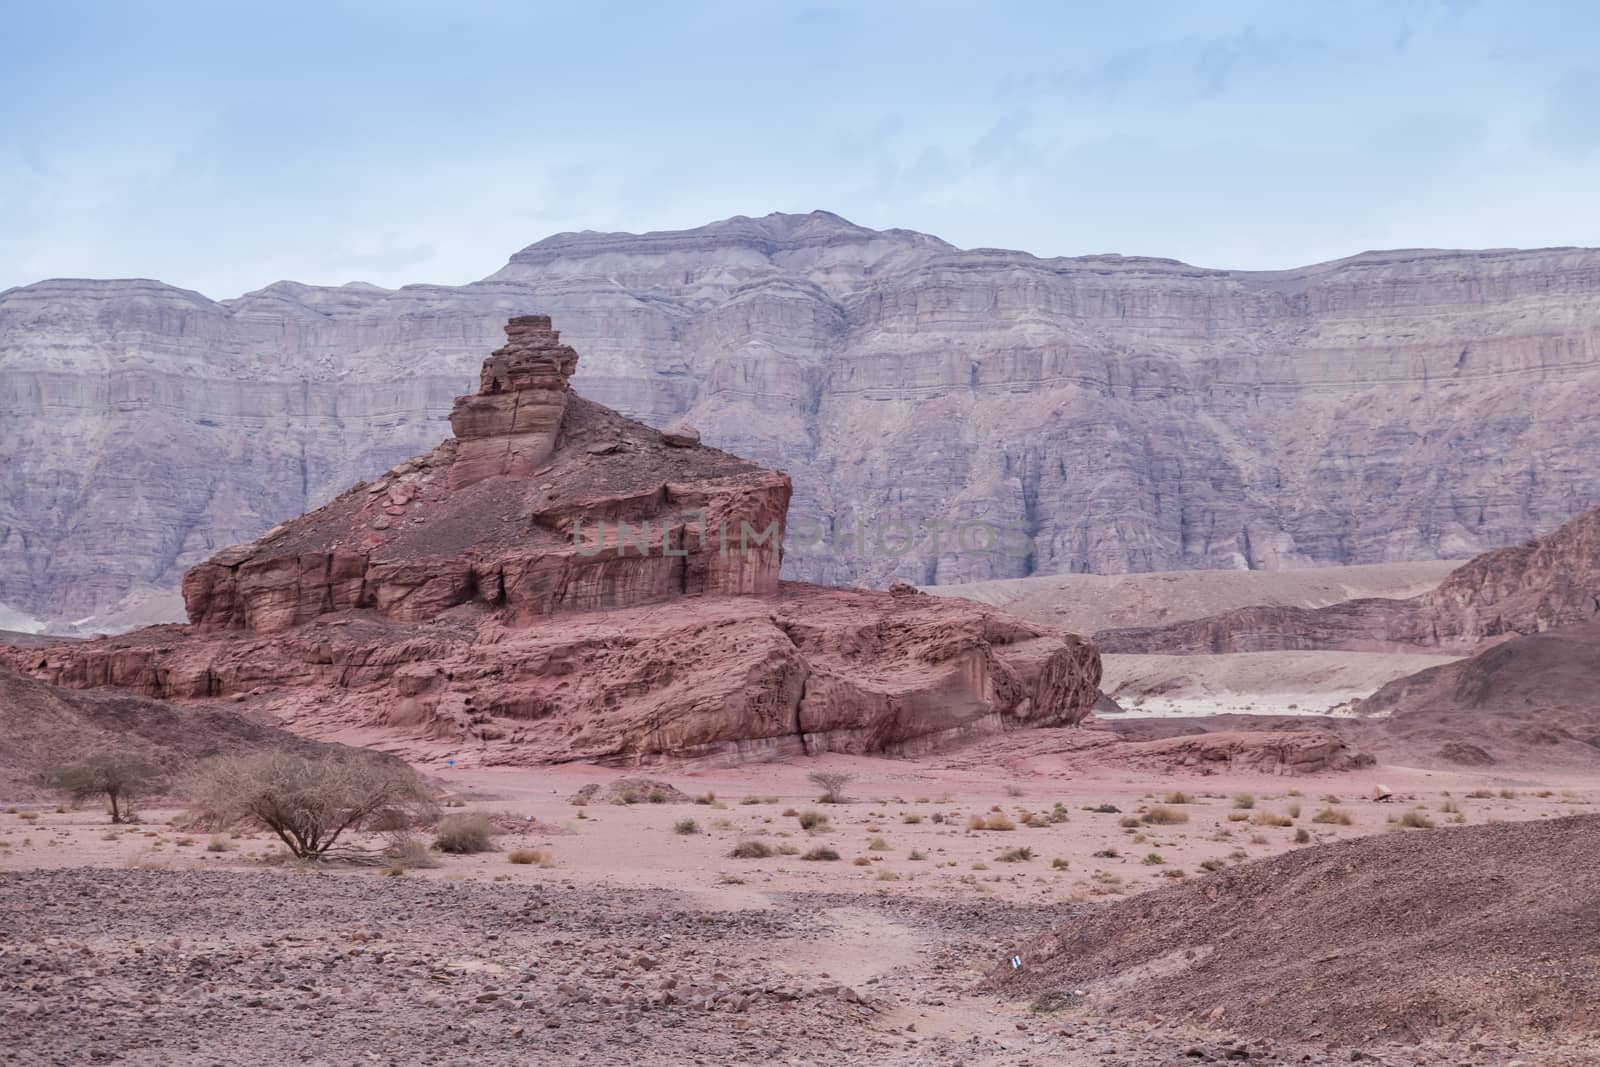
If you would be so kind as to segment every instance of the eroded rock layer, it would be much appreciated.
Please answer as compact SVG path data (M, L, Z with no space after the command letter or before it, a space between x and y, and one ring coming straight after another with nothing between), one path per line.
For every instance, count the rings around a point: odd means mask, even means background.
M368 609L323 613L290 630L268 634L165 625L94 641L3 653L12 664L35 678L72 688L112 686L175 701L235 700L276 713L294 730L315 737L360 737L409 757L515 764L584 760L629 763L665 756L748 760L818 752L908 753L1010 728L1071 725L1086 717L1098 692L1100 657L1089 643L961 601L785 584L774 597L688 597L669 604L573 614L528 625L508 624L507 613L480 603L455 608L426 623L405 623Z

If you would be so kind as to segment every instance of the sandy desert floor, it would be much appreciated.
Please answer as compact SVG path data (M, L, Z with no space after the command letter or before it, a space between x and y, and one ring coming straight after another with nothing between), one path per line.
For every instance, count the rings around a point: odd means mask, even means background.
M625 773L582 766L506 770L423 767L466 810L490 812L506 830L493 853L438 857L439 867L390 876L377 866L292 864L269 834L215 836L184 830L181 811L152 806L133 827L110 827L100 810L13 805L0 816L0 1008L9 1036L0 1063L211 1063L291 1057L306 1063L622 1063L841 1062L1151 1064L1246 1058L1261 1063L1350 1063L1350 1047L1263 1045L1227 1031L1225 1019L1123 1018L1092 990L1063 991L1074 1006L1046 1013L978 990L980 976L1031 936L1085 908L1310 843L1399 830L1396 819L1414 809L1438 826L1546 818L1600 810L1600 784L1584 779L1380 768L1311 777L1076 775L1030 760L1028 773L953 767L938 757L909 761L832 756L819 760L712 770L646 771L696 799L678 803L570 803L578 789ZM1561 1050L1457 1045L1359 1049L1380 1064L1593 1063ZM851 773L850 803L822 805L806 774L821 767ZM734 859L734 846L752 840L770 846L765 859ZM1380 781L1396 793L1393 804L1368 799ZM803 812L826 814L826 825L802 830ZM834 849L839 860L803 860L815 848ZM969 829L1000 814L1011 829Z

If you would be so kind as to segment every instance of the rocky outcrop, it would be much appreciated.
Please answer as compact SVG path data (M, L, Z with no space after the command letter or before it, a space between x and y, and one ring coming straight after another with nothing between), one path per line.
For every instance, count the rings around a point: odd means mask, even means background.
M640 764L663 756L738 761L827 752L906 754L1012 728L1073 725L1086 717L1097 693L1101 665L1093 645L962 601L785 585L773 597L692 597L666 605L577 613L522 626L484 603L456 609L425 623L406 623L365 608L323 613L292 629L270 633L168 626L42 650L11 650L3 656L32 677L70 688L113 686L153 697L188 702L238 701L280 716L293 730L315 737L361 738L414 759L496 764L531 764L577 760Z
M659 427L688 421L711 443L790 474L796 484L788 578L884 586L895 577L923 585L1052 573L1289 566L1468 556L1545 532L1600 498L1600 342L1600 252L1579 249L1376 252L1282 273L1212 270L1159 259L1100 256L1050 260L996 249L960 250L925 234L864 229L823 213L733 219L681 233L558 235L524 249L496 274L467 286L315 287L283 282L223 303L155 282L55 280L0 293L0 602L29 617L90 627L176 586L184 570L430 447L508 314L546 309L585 356L574 380L585 395ZM1029 535L1032 552L986 551L930 526L974 521ZM872 532L894 521L924 531L902 554L871 548ZM870 546L840 543L862 523Z
M324 613L362 607L401 621L426 621L457 605L479 602L524 619L572 610L608 610L696 594L770 594L776 592L790 485L786 477L708 448L670 444L664 436L568 393L577 354L559 342L546 317L512 318L506 345L485 362L478 394L459 398L451 419L457 437L388 471L371 485L360 484L314 512L274 528L261 541L224 550L185 575L182 592L190 621L202 629L286 630Z
M676 441L567 392L576 357L541 319L518 318L507 329L511 341L485 364L479 393L457 403L455 426L460 436L250 543L225 550L190 571L183 584L191 625L153 627L116 638L8 650L3 658L35 678L70 688L113 686L166 700L250 702L311 737L360 737L415 758L517 764L577 760L642 762L661 757L737 760L832 751L905 753L1016 727L1074 725L1090 714L1101 678L1099 655L1087 642L968 602L924 596L910 586L879 593L778 583L789 479L681 437Z
M1097 644L1108 653L1207 654L1288 650L1412 651L1470 652L1485 644L1520 635L1535 634L1600 618L1600 508L1573 518L1546 537L1487 553L1452 571L1436 589L1408 599L1361 598L1319 608L1265 606L1245 608L1165 626L1110 629L1095 634Z

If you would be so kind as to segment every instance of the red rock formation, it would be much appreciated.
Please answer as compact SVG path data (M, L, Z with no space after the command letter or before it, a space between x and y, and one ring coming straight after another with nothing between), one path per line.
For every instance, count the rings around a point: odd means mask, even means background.
M287 630L325 613L363 607L402 621L422 621L460 604L480 601L525 619L566 610L614 609L696 593L769 594L776 590L790 485L787 477L711 449L677 441L569 394L567 383L578 360L541 315L510 320L507 344L484 363L479 394L459 398L451 420L457 437L395 468L371 485L358 485L318 510L275 528L256 543L228 548L186 574L182 589L190 621L203 629Z
M168 626L42 650L13 650L4 657L33 677L71 688L114 686L170 700L250 699L313 737L365 737L418 759L450 755L491 763L528 764L574 760L637 762L664 755L737 760L829 751L903 753L1014 727L1073 725L1087 715L1097 692L1101 666L1093 645L964 601L784 584L773 597L696 597L661 605L581 613L524 625L484 604L458 608L426 623L405 623L367 609L325 613L289 630L267 634Z
M512 319L508 344L485 363L479 394L459 400L452 422L458 437L248 544L223 551L185 576L184 593L191 623L49 648L0 650L0 657L38 679L73 688L114 686L169 700L249 700L311 737L367 738L411 756L522 764L579 759L634 763L665 755L741 759L816 752L906 752L1017 726L1076 724L1090 713L1101 680L1098 652L1085 641L964 601L923 596L911 587L880 593L777 583L790 485L787 477L697 444L686 431L668 437L567 392L576 357L542 318Z
M1094 636L1105 652L1191 654L1315 649L1361 651L1438 650L1467 653L1489 642L1586 622L1600 616L1600 508L1576 517L1546 537L1481 555L1454 571L1433 591L1405 600L1373 598L1352 600L1322 608L1251 607L1165 626L1104 630Z

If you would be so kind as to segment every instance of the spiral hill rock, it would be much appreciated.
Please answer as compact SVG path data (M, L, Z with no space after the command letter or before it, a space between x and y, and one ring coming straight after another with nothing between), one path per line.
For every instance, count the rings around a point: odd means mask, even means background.
M967 602L915 593L835 589L779 581L789 478L675 434L670 437L577 396L568 385L579 359L542 316L523 316L507 324L508 343L484 362L478 393L458 398L451 417L455 437L249 543L226 549L189 571L182 584L189 625L155 626L112 638L3 652L16 668L66 687L115 686L165 700L250 702L310 736L362 736L404 755L515 764L575 760L638 762L660 757L765 758L828 751L906 753L1018 726L1077 724L1089 714L1097 695L1101 661L1089 642Z

